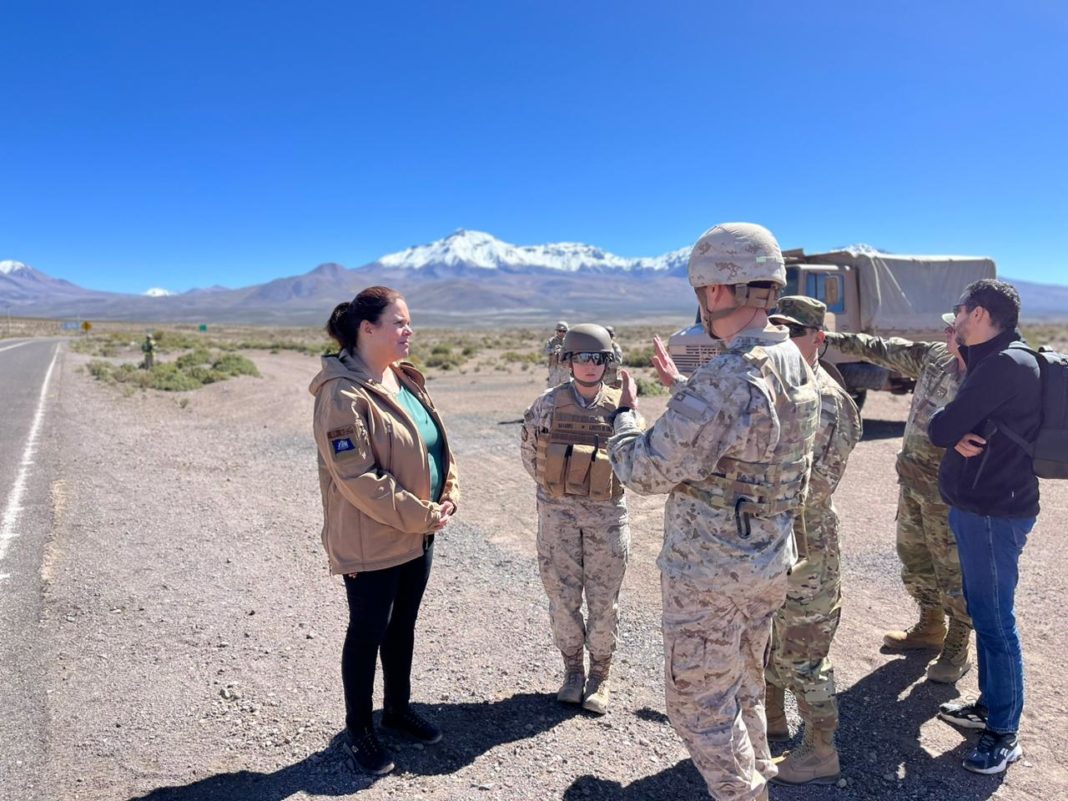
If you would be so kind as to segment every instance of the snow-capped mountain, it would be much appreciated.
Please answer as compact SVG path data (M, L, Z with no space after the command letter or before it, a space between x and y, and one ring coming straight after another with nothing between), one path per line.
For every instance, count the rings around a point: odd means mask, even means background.
M76 296L107 294L91 292L64 280L54 278L24 263L14 260L1 260L0 265L0 304L6 304L9 309L38 302L43 299L56 300L66 300Z
M26 316L77 319L322 325L332 307L370 285L381 284L397 288L407 299L418 325L470 326L537 325L557 319L620 323L630 320L668 319L684 322L692 319L695 301L686 276L689 246L652 258L625 258L586 244L570 243L518 246L479 231L459 230L440 240L399 251L352 270L331 261L304 273L234 290L218 286L173 294L157 288L141 295L92 291L49 276L15 260L0 261L0 308ZM1018 282L1026 310L1031 317L1062 317L1068 305L1068 287Z
M690 248L684 248L653 258L625 258L587 244L564 242L541 245L518 246L503 241L483 232L461 229L440 240L381 257L374 263L385 268L422 269L430 267L458 267L520 271L527 269L546 269L567 272L576 272L582 270L671 271L686 263Z
M144 296L156 298L173 296L175 293L163 288L154 287L147 290L143 293Z
M28 266L21 262L14 260L0 260L0 274L5 275L9 275L30 269Z

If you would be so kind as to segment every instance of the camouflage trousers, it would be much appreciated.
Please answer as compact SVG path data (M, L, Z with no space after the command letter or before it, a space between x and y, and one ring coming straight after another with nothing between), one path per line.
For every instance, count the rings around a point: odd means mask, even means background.
M939 496L937 487L915 487L902 483L900 489L897 523L897 550L902 566L902 578L907 591L921 607L943 609L950 618L971 627L963 594L961 567L956 542L948 524L948 509Z
M767 740L767 724L764 703L765 669L773 616L783 603L788 582L785 574L728 588L710 587L662 574L663 622L666 709L671 724L685 744L711 795L718 801L751 801L761 794L766 783L777 773Z
M618 599L629 555L630 534L627 509L623 502L596 502L581 498L558 501L539 498L537 548L540 575L549 600L549 613L554 643L564 655L581 655L585 646L594 660L610 660L616 648L618 628ZM588 613L588 622L584 622L581 608L584 594Z
M803 721L820 729L831 730L837 729L838 713L833 667L829 655L831 644L839 623L841 612L840 554L837 516L832 508L825 508L815 513L805 512L807 554L794 567L789 576L785 603L773 618L771 655L765 676L769 684L790 690L795 695Z
M554 387L571 380L571 375L569 366L565 365L558 365L549 368L548 378L546 383L548 388Z

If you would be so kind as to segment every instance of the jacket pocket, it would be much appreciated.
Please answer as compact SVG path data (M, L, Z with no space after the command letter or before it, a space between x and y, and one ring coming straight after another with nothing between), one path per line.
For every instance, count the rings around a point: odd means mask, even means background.
M329 557L338 564L364 563L366 559L366 547L367 521L363 513L342 496L336 484L331 483L329 493L328 539Z

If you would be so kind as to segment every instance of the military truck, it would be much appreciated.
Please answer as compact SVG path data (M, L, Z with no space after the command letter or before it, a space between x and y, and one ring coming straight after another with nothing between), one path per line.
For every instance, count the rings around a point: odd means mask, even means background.
M963 256L911 256L883 253L862 245L830 252L806 254L802 248L783 252L788 280L784 295L804 295L822 300L828 307L828 327L836 331L866 333L883 337L899 336L915 341L942 341L944 327L938 318L957 301L966 285L981 278L996 278L996 266L992 259ZM822 360L836 366L848 390L861 405L868 390L884 390L901 395L912 390L915 381L872 364L856 361L829 347ZM705 333L698 317L696 324L671 334L668 348L679 370L687 375L720 351L720 345Z

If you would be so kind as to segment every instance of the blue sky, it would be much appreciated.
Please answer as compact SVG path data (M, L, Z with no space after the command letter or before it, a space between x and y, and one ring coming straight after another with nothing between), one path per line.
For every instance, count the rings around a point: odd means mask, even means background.
M752 220L770 226L784 247L825 248L859 242L898 252L975 254L995 257L1004 276L1068 284L1068 60L1068 5L1050 0L1013 4L979 2L753 3L508 0L496 2L154 2L7 0L0 8L8 60L0 85L0 259L13 258L86 287L119 291L257 283L333 261L352 267L462 227L483 230L516 244L585 241L624 256L653 256L691 243L708 226L725 220Z

